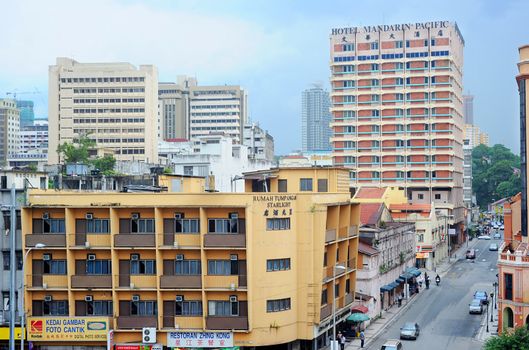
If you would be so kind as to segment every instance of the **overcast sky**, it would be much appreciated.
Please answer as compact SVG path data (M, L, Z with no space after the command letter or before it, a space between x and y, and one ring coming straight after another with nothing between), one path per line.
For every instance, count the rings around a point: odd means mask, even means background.
M529 0L445 0L441 1L389 0L320 0L241 0L237 1L211 0L126 1L122 0L56 1L13 1L1 0L2 16L0 23L0 97L9 91L40 91L36 94L20 94L19 98L34 99L38 118L47 116L47 92L48 66L53 64L58 56L71 57L81 62L125 61L134 64L154 64L159 68L159 81L175 81L177 75L194 75L200 84L240 84L248 91L250 118L257 121L275 137L276 153L284 154L301 147L301 91L314 82L322 82L329 87L329 32L334 27L418 22L434 20L456 21L466 42L465 51L464 82L465 91L475 95L475 123L490 134L492 144L501 143L519 153L518 95L515 81L518 46L529 43L529 26L527 20Z

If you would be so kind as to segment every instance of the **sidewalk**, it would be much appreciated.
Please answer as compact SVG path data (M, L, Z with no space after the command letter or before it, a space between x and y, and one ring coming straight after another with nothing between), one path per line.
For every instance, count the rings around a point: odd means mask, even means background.
M417 295L413 295L409 300L403 300L402 306L400 308L395 305L386 311L383 312L382 317L372 321L368 327L364 330L365 338L364 348L368 349L372 342L391 324L401 312L402 312L411 306ZM436 268L436 272L424 269L420 269L424 274L425 270L430 276L432 283L435 283L434 276L438 273L442 277L446 274L450 267L460 259L465 259L466 250L473 247L477 242L478 240L470 242L467 249L466 242L456 249L453 250L451 259L448 262L448 258L444 259ZM356 349L360 349L360 340L356 338L346 344L346 349L351 350ZM423 285L422 289L426 288Z

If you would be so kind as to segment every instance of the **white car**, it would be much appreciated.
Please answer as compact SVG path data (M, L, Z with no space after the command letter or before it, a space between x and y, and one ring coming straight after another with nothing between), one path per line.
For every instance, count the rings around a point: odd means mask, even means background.
M504 224L501 224L500 226L500 230L504 230Z
M477 237L479 240L491 240L491 237L487 235L481 235Z
M474 299L469 305L469 314L482 314L483 312L483 305L479 299Z

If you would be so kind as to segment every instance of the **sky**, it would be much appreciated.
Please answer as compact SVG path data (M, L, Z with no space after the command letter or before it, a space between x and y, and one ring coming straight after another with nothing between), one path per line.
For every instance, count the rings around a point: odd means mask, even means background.
M0 0L3 15L0 24L0 97L5 97L7 92L19 91L18 99L34 99L37 117L47 117L48 66L53 65L57 57L70 57L80 62L129 62L135 65L152 64L157 65L160 81L176 81L176 75L187 75L196 77L200 85L239 84L248 92L250 119L269 131L275 140L276 154L285 154L301 148L301 91L320 81L329 89L329 30L338 27L423 22L437 20L456 21L465 40L464 92L474 95L474 122L490 135L491 144L501 143L519 154L519 121L518 94L515 77L517 73L518 47L529 43L529 26L527 20L529 0L445 0L441 1L413 0L324 0L188 0L146 1L118 0L62 1L20 0L14 1Z

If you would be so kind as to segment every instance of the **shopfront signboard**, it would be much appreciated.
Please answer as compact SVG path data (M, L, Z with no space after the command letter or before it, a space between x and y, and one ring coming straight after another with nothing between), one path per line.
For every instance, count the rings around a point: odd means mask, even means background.
M109 319L100 317L60 317L51 316L47 317L29 317L27 325L27 337L29 341L106 341L109 329Z
M222 348L233 347L233 332L206 332L184 331L178 331L176 332L171 332L167 333L167 346L175 348Z

